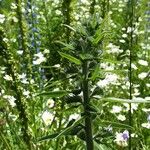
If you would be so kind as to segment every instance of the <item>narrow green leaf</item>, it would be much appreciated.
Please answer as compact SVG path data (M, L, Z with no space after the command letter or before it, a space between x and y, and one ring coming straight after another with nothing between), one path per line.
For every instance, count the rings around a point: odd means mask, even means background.
M43 96L56 97L62 97L68 94L68 92L63 90L59 91L55 91L45 92L35 95L38 96Z
M65 43L61 41L55 41L55 42L60 44L64 46L68 49L74 50L74 47L72 45Z
M91 79L94 81L99 75L100 70L100 66L98 65L97 65L93 73L92 74Z
M61 24L63 25L70 29L71 30L75 32L76 32L76 30L70 26L66 24Z
M79 65L81 64L81 61L78 59L68 54L62 53L64 52L59 52L59 54L63 57L76 64Z
M110 125L114 128L125 129L130 129L134 128L130 126L122 123L115 122L103 120L99 118L96 119L98 119L98 123L102 126L105 127Z
M50 139L48 140L56 138L59 134L60 133L56 133L54 134L50 134L52 135L45 136L39 139L38 142L47 140Z
M94 141L94 146L95 150L112 150L103 144L98 144L98 143Z
M84 117L81 117L81 118L74 122L73 125L65 129L61 132L60 131L59 135L56 136L56 138L57 138L63 135L67 135L70 131L82 121Z
M53 139L54 139L58 138L63 135L69 135L69 132L75 127L82 121L84 117L82 117L76 121L69 127L63 130L62 132L53 134L46 136L43 137L38 140L39 141L44 141L50 139L48 140Z
M0 132L0 136L3 143L4 143L8 150L12 150L11 146L8 141L5 137L1 131Z
M109 98L101 98L100 100L104 101L113 102L127 103L150 103L150 98L149 100L141 99L143 98L137 99L130 99L132 100L128 99L124 99L111 97L107 97Z

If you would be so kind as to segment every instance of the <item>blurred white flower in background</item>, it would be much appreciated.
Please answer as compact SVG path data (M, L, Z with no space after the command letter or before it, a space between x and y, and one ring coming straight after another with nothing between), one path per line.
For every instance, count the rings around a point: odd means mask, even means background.
M59 68L60 68L60 64L56 64L52 67Z
M136 104L132 103L131 106L131 113L133 113L133 111L138 109L138 104ZM124 103L122 104L126 107L125 111L129 111L130 109L130 105L128 103Z
M105 87L110 83L106 80L101 80L97 82L97 84L98 86L103 88L104 87Z
M124 39L120 39L119 42L121 43L125 43L125 40Z
M100 80L97 82L97 86L101 87L105 87L109 85L110 84L114 84L112 85L116 84L118 77L116 74L108 74L104 77L106 78L102 80Z
M3 41L7 43L9 41L8 38L3 38Z
M49 54L51 52L47 49L44 49L43 53L45 54Z
M81 3L88 5L90 5L90 2L87 0L81 0Z
M3 98L7 100L8 100L8 101L12 107L15 107L16 105L15 100L17 100L13 97L15 96L8 95L4 95Z
M107 46L107 50L108 48L107 53L111 54L109 53L119 53L123 52L122 48L121 50L120 47L113 44L114 43L109 43Z
M115 105L111 108L113 109L109 112L114 113L120 113L122 111L122 107L121 106L117 106Z
M138 62L139 64L144 66L148 66L148 62L144 60L139 60Z
M126 119L125 115L123 115L119 114L117 117L117 119L121 121L125 121Z
M34 65L38 65L46 61L46 59L42 53L40 52L36 54L33 55L36 57L36 61L35 59L33 62Z
M25 98L29 98L30 96L30 91L24 89L23 91L23 95L27 97Z
M61 15L63 13L59 10L57 10L55 11L57 15Z
M79 118L80 116L81 115L74 113L76 114L71 114L69 117L69 121L73 119L75 119L75 120Z
M129 33L133 31L133 28L129 27L127 29L127 33Z
M141 126L145 128L150 129L150 122L146 122L148 123L142 123Z
M11 9L17 9L17 5L15 3L11 3Z
M5 19L5 15L1 14L0 15L0 22L1 24L4 23Z
M5 75L3 78L8 81L12 81L12 77L8 75Z
M48 110L44 111L42 115L42 119L46 126L50 125L51 124L54 117L54 114L49 112L47 111Z
M118 78L119 77L115 74L107 74L105 78L105 80L106 80L111 83L111 84L116 83L116 82Z
M138 69L135 64L132 63L131 66L134 70L137 70Z
M23 54L23 50L19 50L18 49L17 54L22 55Z
M138 73L138 78L143 79L147 77L148 73L144 72L143 72L139 74Z
M127 34L123 34L122 37L125 38L129 36Z

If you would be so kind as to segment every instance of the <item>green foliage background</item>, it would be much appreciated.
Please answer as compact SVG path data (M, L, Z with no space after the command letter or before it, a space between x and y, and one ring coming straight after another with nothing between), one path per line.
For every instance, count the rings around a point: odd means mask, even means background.
M150 4L148 0L45 0L1 0L0 3L0 141L0 149L17 150L24 150L28 149L37 150L82 150L86 149L87 144L85 119L88 112L91 119L94 147L95 150L114 150L119 149L146 150L150 150L150 82L149 78L150 48ZM127 142L129 144L125 147L115 141L117 132L119 133L128 130L131 137ZM84 92L86 89L84 82L88 84L87 89L89 102L85 103L85 97ZM115 106L122 109L118 112L114 111ZM125 119L118 119L119 115L123 115ZM48 118L42 117L46 111Z

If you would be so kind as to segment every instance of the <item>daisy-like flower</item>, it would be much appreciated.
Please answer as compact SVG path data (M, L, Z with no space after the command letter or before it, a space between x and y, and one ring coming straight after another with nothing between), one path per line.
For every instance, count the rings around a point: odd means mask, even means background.
M42 119L46 126L50 125L51 124L54 117L54 114L49 112L47 111L48 110L44 111L42 115Z
M128 146L127 142L129 138L129 133L126 129L123 133L118 133L117 131L115 138L115 140L114 140L117 144L118 145L122 147L124 147Z
M50 99L49 100L48 98L46 105L47 106L50 108L54 107L54 103L55 105L54 100Z

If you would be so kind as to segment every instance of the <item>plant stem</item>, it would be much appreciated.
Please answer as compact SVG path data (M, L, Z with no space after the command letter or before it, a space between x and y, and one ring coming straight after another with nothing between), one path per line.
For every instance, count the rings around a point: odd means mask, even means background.
M84 61L83 64L82 68L83 74L83 81L82 85L83 91L84 109L85 119L85 126L86 142L86 149L88 150L92 150L94 149L93 144L92 128L92 121L90 112L88 110L88 106L90 101L89 96L89 90L88 75L88 61Z

